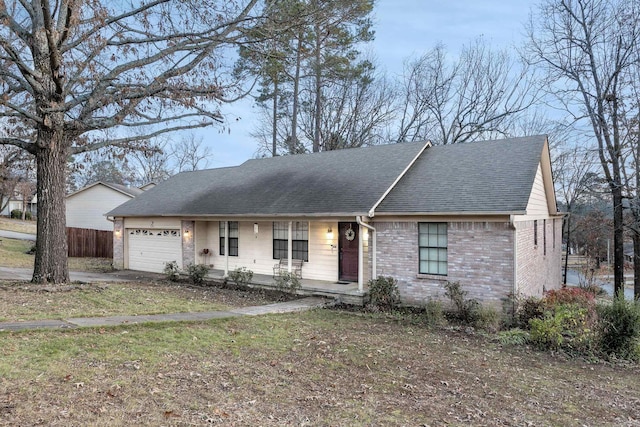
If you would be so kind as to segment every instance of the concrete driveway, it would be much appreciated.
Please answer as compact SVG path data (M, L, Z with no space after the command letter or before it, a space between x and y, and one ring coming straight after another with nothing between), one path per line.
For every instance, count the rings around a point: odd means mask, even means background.
M5 230L0 230L0 238L4 238L3 237L7 238L23 240L36 241L36 235Z

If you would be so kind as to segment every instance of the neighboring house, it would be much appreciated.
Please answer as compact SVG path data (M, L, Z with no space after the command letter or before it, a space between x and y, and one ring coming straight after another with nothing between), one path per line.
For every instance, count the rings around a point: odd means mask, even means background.
M143 193L143 190L118 184L102 182L98 181L66 196L65 202L66 210L66 226L73 228L113 231L113 223L106 218L105 213Z
M257 274L270 275L279 259L303 259L302 279L335 282L358 282L357 291L362 294L369 279L380 275L396 277L403 302L417 305L444 294L444 283L457 280L472 297L497 306L512 294L541 295L544 290L561 286L562 215L557 212L547 137L539 136L431 147L429 143L403 143L309 154L250 160L239 166L181 173L108 213L114 220L114 267L161 272L165 262L176 260L181 267L194 263L211 263L226 273L244 266Z
M21 194L16 193L13 198L7 201L2 199L0 205L5 207L0 212L0 216L10 216L13 210L18 210L22 211L24 206ZM34 195L26 205L28 213L29 211L34 217L37 213L37 196Z

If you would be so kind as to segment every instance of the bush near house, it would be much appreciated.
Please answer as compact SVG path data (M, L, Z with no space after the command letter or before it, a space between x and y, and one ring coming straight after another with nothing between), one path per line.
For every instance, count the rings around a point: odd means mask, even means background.
M22 219L23 212L19 209L15 209L11 211L10 216L13 219ZM32 216L31 212L27 211L25 213L25 220L32 220Z
M370 301L369 303L371 307L382 311L389 311L396 307L400 301L400 297L397 280L392 277L379 276L375 279L371 279L368 283Z
M516 315L518 326L527 333L527 340L538 348L544 350L560 350L570 354L622 358L632 360L640 360L640 303L616 299L609 301L596 302L595 294L584 288L563 288L547 292L542 299L528 298L519 303Z

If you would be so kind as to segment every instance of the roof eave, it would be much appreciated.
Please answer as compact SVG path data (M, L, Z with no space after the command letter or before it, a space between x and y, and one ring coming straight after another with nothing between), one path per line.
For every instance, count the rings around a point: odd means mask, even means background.
M134 218L157 217L165 217L198 218L282 218L287 218L291 217L300 218L316 218L339 217L347 217L366 216L368 212L364 211L359 212L329 212L307 213L255 213L233 214L198 214L176 213L152 214L136 214L112 213L107 213L107 215L120 218Z

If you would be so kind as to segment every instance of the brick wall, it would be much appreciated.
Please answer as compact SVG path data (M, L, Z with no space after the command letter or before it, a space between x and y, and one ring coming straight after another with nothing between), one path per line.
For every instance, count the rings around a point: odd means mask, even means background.
M194 236L195 226L195 221L181 221L182 235L182 256L183 268L185 268L191 264L195 264L195 240Z
M404 303L415 305L422 304L430 298L444 298L444 284L448 281L458 281L468 293L468 297L477 299L488 305L499 307L513 290L513 247L514 231L508 222L456 222L448 224L448 276L443 276L419 274L418 243L418 222L376 222L377 236L377 265L378 275L392 276L398 280L401 296Z
M113 246L113 267L116 269L124 269L124 238L125 234L124 225L124 221L121 219L114 221Z
M521 221L515 223L517 240L517 290L518 294L525 296L542 296L544 291L561 287L562 273L561 267L562 255L562 242L561 237L562 219L540 219L536 221ZM537 240L535 231L537 226ZM554 239L554 227L555 229L555 242Z

